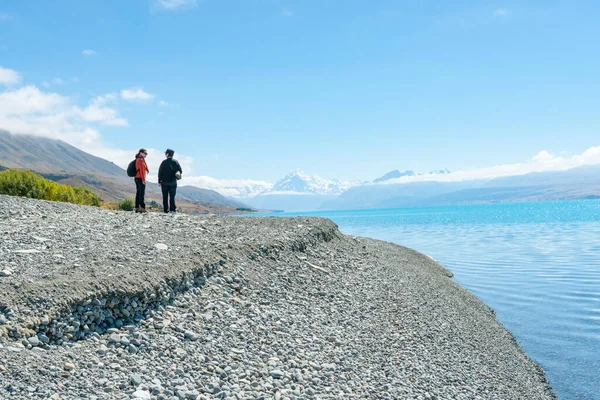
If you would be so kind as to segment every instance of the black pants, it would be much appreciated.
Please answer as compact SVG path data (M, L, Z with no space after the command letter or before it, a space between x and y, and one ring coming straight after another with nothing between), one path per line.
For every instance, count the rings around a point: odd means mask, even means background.
M171 185L163 183L161 187L162 189L163 200L164 212L168 213L169 211L174 212L176 211L176 207L175 200L177 185ZM169 205L169 200L170 202L170 208Z
M135 208L141 208L145 209L145 191L146 185L143 183L141 178L135 178L136 188Z

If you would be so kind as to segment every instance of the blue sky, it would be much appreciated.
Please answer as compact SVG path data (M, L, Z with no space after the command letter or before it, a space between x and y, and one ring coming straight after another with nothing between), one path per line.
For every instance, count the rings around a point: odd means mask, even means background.
M210 0L122 0L82 1L10 0L0 3L0 65L5 73L0 93L24 91L11 97L51 104L48 108L0 118L0 127L15 131L36 128L50 119L56 123L37 133L61 138L122 164L138 146L161 150L170 146L185 158L193 175L225 179L275 180L296 168L328 178L371 180L393 169L429 170L447 168L453 171L525 162L543 150L556 155L577 155L598 144L600 72L598 1L454 1ZM19 78L8 79L11 70Z

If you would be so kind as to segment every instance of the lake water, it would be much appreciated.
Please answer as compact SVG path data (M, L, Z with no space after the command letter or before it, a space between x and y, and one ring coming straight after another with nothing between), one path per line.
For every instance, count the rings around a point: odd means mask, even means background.
M279 214L283 216L303 215L328 217L337 223L343 233L380 239L410 247L433 257L454 273L454 279L495 310L498 318L515 336L528 355L542 366L559 399L600 399L600 200L582 201L473 205L414 208Z

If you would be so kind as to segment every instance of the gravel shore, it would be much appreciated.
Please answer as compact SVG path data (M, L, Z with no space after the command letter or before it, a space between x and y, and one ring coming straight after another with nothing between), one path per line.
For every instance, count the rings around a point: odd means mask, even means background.
M0 399L367 399L555 399L541 369L524 354L510 333L496 319L492 310L451 280L449 272L427 256L391 243L342 235L332 221L315 218L248 218L126 213L0 195Z

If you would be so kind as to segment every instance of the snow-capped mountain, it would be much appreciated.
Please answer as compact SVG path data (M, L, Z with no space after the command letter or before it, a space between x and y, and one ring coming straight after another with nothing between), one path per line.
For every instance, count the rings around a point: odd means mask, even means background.
M342 193L354 184L341 181L336 179L332 180L327 180L318 176L310 176L299 170L294 170L276 183L271 189L262 193L263 194L307 194L330 195L338 195Z
M444 168L445 169L437 170L435 170L428 173L431 175L438 175L449 174L450 172L449 170Z
M323 203L336 197L355 184L336 180L329 180L316 176L310 176L299 170L295 170L290 173L275 183L273 187L255 196L244 198L243 201L253 207L260 209L272 209L290 211L306 211L318 209Z
M448 174L451 172L447 169L442 169L440 170L435 170L428 173L417 173L411 170L403 171L396 170L389 172L381 177L374 180L373 179L373 183L379 183L386 182L398 179L404 177L408 177L426 175L437 175Z
M391 179L395 179L400 178L406 176L412 176L416 175L414 171L410 170L404 171L402 172L398 170L394 170L394 171L389 172L379 178L373 180L373 183L376 183L386 181Z

